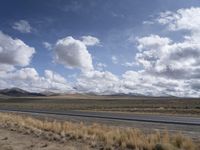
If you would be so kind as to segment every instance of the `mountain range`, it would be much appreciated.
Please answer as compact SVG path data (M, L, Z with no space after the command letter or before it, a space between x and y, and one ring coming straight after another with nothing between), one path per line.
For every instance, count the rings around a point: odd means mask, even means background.
M45 94L39 93L29 92L25 90L23 90L19 88L11 88L9 89L4 89L0 90L0 95L5 96L20 96L18 97L23 96L45 96Z

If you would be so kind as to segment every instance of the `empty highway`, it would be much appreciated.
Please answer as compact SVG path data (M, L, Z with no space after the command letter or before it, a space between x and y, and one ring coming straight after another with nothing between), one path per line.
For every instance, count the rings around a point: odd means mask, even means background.
M105 112L80 111L52 111L30 110L8 109L1 109L0 112L4 112L30 115L42 118L55 119L67 121L75 121L89 123L101 123L111 125L115 125L123 127L136 127L148 132L159 129L161 131L166 129L171 132L181 132L199 141L200 137L200 117L180 116L167 115L153 114L141 114L127 113Z
M165 115L145 114L124 113L106 112L102 112L82 111L67 111L61 112L55 111L51 111L31 110L26 110L8 109L1 109L0 111L3 112L14 112L30 114L43 114L50 115L67 116L80 117L85 118L89 118L104 119L121 121L138 122L158 123L165 124L185 125L192 126L199 126L200 128L200 118L198 117L194 117L184 116L186 117L181 116Z

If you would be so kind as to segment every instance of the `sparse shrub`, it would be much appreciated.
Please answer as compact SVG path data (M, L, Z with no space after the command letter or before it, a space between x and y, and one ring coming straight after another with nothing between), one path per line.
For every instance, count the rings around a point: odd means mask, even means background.
M163 144L156 144L154 150L165 150L162 145Z
M156 144L153 150L176 150L176 148L172 145L168 143L164 143L162 144Z
M183 136L179 133L178 134L174 136L174 142L173 142L176 147L181 148L183 144L184 138L183 140Z
M64 140L75 140L87 142L91 147L98 147L99 144L102 149L119 149L148 150L197 150L197 149L193 141L189 138L182 135L183 134L169 135L167 130L161 133L157 130L156 132L149 134L145 134L141 131L137 129L131 128L122 128L111 126L107 126L98 124L86 125L82 123L63 122L55 121L42 120L30 117L4 113L0 113L0 125L4 127L12 128L13 130L17 130L29 134L34 134L37 136L41 136L47 139L52 141L56 141L65 142Z

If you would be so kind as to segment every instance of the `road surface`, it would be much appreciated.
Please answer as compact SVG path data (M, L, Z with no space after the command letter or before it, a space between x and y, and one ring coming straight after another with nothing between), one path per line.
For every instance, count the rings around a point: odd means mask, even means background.
M90 123L94 122L103 123L111 125L118 125L124 127L124 126L141 128L147 131L158 129L163 130L161 129L166 129L170 131L171 132L177 132L181 131L182 133L190 136L195 139L200 140L200 117L178 116L169 115L147 114L122 113L108 112L103 112L81 111L66 111L58 112L52 111L30 110L5 109L1 109L0 112L10 112L27 114L41 117L57 119L73 121L82 121L87 123L90 122Z
M84 117L90 118L103 119L114 120L125 121L136 122L134 121L140 122L159 123L167 124L184 125L195 126L199 126L200 128L200 118L198 117L184 117L168 115L163 115L145 114L139 114L121 113L102 112L83 111L70 111L60 112L50 111L32 110L21 110L11 109L13 110L7 109L1 109L0 111L3 112L16 112L32 114L42 114L53 115L66 116L81 117L86 118Z

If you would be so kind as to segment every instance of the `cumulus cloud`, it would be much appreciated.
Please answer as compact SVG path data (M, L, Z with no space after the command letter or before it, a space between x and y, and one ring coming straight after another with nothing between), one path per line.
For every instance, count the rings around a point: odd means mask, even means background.
M17 23L16 21L12 27L13 29L17 30L22 33L30 33L32 29L32 28L29 23L28 21L24 20L19 20Z
M169 29L173 31L180 30L198 31L200 30L199 28L200 24L200 8L198 7L190 7L192 8L183 9L185 8L177 10L177 12L173 12L169 11L160 13L160 16L156 19L160 24L167 25Z
M47 91L60 92L66 93L67 92L72 92L74 91L70 83L68 83L66 79L64 77L57 73L53 71L49 70L45 70L45 74L44 77L41 78L40 76L41 85L42 83L46 83L46 87L45 87L42 89L46 88Z
M143 51L148 45L148 48L152 49L156 49L158 47L162 47L164 45L171 43L171 40L168 38L162 38L158 35L150 35L150 36L139 38L137 38L138 43L139 43L138 47L137 47L139 51Z
M176 41L171 38L167 37L163 37L159 35L151 34L149 36L139 37L136 38L138 52L136 53L135 60L130 63L128 62L122 65L129 66L140 65L141 70L137 71L130 70L125 72L121 77L119 77L107 71L103 71L99 69L98 71L94 69L83 73L79 76L74 86L77 91L100 94L110 94L119 93L132 94L136 93L140 94L156 96L165 96L169 95L186 97L190 96L192 97L196 97L200 96L199 90L200 78L200 44L197 43L200 39L200 29L196 26L200 26L198 24L200 13L199 8L191 8L187 9L181 9L176 12L167 12L161 13L159 17L156 21L161 25L166 26L169 32L173 32L185 30L190 31L185 33L182 38ZM118 60L116 56L112 56L111 59L114 64L118 64ZM190 21L189 18L194 18ZM98 64L97 67L98 70Z
M57 73L54 72L50 70L45 70L45 77L50 80L54 82L61 83L65 84L67 82L66 79Z
M96 71L92 71L81 74L78 78L75 86L78 91L86 93L104 94L111 94L117 92L118 92L118 90L117 85L119 81L118 77L111 73L112 72L104 71L98 71L94 70Z
M181 33L182 37L177 40L166 36L164 37L158 34L151 34L147 36L136 38L138 51L133 62L128 62L123 65L127 66L140 65L137 71L129 70L120 76L115 75L108 71L102 70L107 66L100 62L93 67L92 58L87 48L89 46L99 44L99 40L97 38L89 36L84 36L79 39L75 39L72 37L68 37L58 40L54 46L55 60L58 63L62 64L68 68L77 68L82 70L81 74L76 76L76 80L73 85L69 84L64 77L50 70L44 70L44 76L40 76L34 68L23 68L16 70L15 66L25 66L29 64L31 57L34 52L34 48L31 48L21 41L10 37L1 33L0 38L5 40L0 40L0 88L6 86L16 86L27 89L38 91L38 89L42 91L46 90L59 91L73 91L74 89L78 92L102 94L111 94L120 93L131 94L135 93L156 96L165 96L169 95L187 97L199 97L200 79L200 30L199 25L200 8L190 8L186 9L180 9L175 12L162 12L156 20L159 25L164 25L169 32L177 32L177 34ZM24 53L21 48L28 53L25 60L21 60L22 56L17 53ZM112 56L111 60L115 64L119 63L116 56ZM6 67L8 71L4 71Z
M32 57L35 52L35 50L34 48L29 46L19 39L14 39L11 37L5 34L0 31L0 65L5 67L3 67L4 68L6 69L5 65L6 66L11 69L13 69L14 66L27 66L30 62ZM2 67L1 66L1 71L2 69Z
M99 71L94 70L80 75L77 80L75 87L78 91L100 94L113 94L117 93L134 94L140 94L154 96L167 96L196 97L200 96L199 90L200 78L200 66L199 62L200 54L200 48L198 44L193 44L200 40L198 35L200 35L196 27L184 28L179 26L179 19L183 20L185 16L183 14L187 13L191 14L189 9L183 9L176 12L168 12L165 14L175 16L181 12L182 13L182 17L175 21L170 21L168 22L163 20L160 24L165 24L169 30L169 32L173 31L174 32L180 30L186 30L190 31L187 36L182 37L183 40L176 41L168 37L161 37L160 35L156 35L152 34L144 37L136 38L138 51L133 62L129 63L122 64L126 66L140 65L141 70L137 71L130 70L125 72L121 77L119 77L111 73L111 72L99 70ZM118 59L114 55L111 59L114 64L118 63ZM166 17L162 13L159 18ZM194 16L195 17L198 12L196 10ZM173 20L172 18L167 20ZM193 8L190 10L193 11ZM176 19L177 17L173 18Z
M5 72L6 74L6 72L15 70L15 67L12 65L4 64L0 64L0 74L1 74Z
M145 95L156 96L171 96L188 97L192 97L199 96L200 94L195 91L196 90L190 89L190 88L188 84L183 80L179 80L171 79L163 77L158 76L154 76L144 71L146 70L142 70L140 71L126 71L122 76L121 85L124 92L125 93L136 93Z
M29 81L33 80L37 80L39 76L37 72L34 68L23 68L19 70L17 70L14 72L9 73L7 74L10 79L15 80L25 80Z
M138 43L137 47L139 51L136 55L135 61L144 68L143 73L139 73L140 77L138 77L138 72L134 73L128 72L124 74L124 79L130 76L134 77L134 82L128 82L128 87L130 88L139 87L139 85L134 85L137 83L138 79L142 78L138 83L143 86L141 89L145 89L148 91L144 85L148 85L151 90L153 89L154 95L161 93L178 96L200 96L200 94L198 91L198 85L200 78L200 44L198 44L200 32L200 27L199 29L200 21L200 8L190 8L186 9L181 9L176 12L170 12L168 11L160 14L160 15L156 20L160 25L165 25L170 32L180 31L185 30L189 31L182 38L182 42L181 40L177 41L173 40L168 37L162 37L158 35L153 35L137 38ZM145 80L149 78L149 81ZM143 82L148 84L142 84ZM131 78L128 79L131 81Z
M44 72L44 76L40 76L37 71L33 68L25 67L27 68L17 68L16 66L20 67L24 67L29 65L32 57L35 52L34 48L27 45L22 41L19 39L14 39L11 37L1 32L0 33L0 88L3 89L3 88L18 87L27 90L37 92L47 91L60 92L64 92L71 91L73 90L70 85L66 80L66 79L57 73L54 72L50 70L45 70Z
M87 46L91 46L99 44L100 42L98 38L91 36L82 36L81 38L83 43Z
M78 68L82 70L83 71L88 71L93 70L92 58L90 53L88 51L87 47L85 43L81 41L69 36L70 37L62 38L64 39L59 39L56 44L55 47L54 52L55 50L55 60L56 62L64 65L65 67L70 68Z
M28 91L39 92L47 91L56 92L71 92L74 90L70 87L72 86L66 81L66 79L57 73L54 72L50 70L45 70L44 72L44 76L40 76L36 70L34 69L36 68L21 68L21 69L6 73L6 74L0 76L0 83L2 83L0 86L0 88L17 87L28 90Z
M188 91L188 86L184 81L180 81L172 79L168 79L161 77L152 76L152 75L145 72L145 70L138 71L134 71L130 70L131 71L127 71L120 77L119 77L107 71L96 71L88 72L79 76L74 86L77 91L79 92L88 93L93 93L102 95L111 94L118 94L118 93L142 95L155 96L172 96L170 95L177 96L194 96L195 91L189 90Z
M144 47L141 49L145 50L137 54L136 57L137 61L144 66L144 68L148 71L156 74L170 77L175 78L194 78L198 77L199 71L200 59L200 47L196 45L191 44L189 41L183 41L185 42L166 44L161 46L154 49L153 47L153 50L150 46L140 43L139 42L139 47Z
M188 9L181 9L174 13L170 12L161 13L160 17L156 20L160 23L165 25L172 31L182 30L186 30L190 31L187 36L184 36L183 41L176 42L166 37L161 37L158 35L152 35L144 37L138 39L138 48L140 51L136 56L136 60L149 72L153 73L157 75L165 76L171 78L189 79L196 78L200 78L200 44L198 44L200 32L200 28L197 27L200 25L200 8L192 8Z

